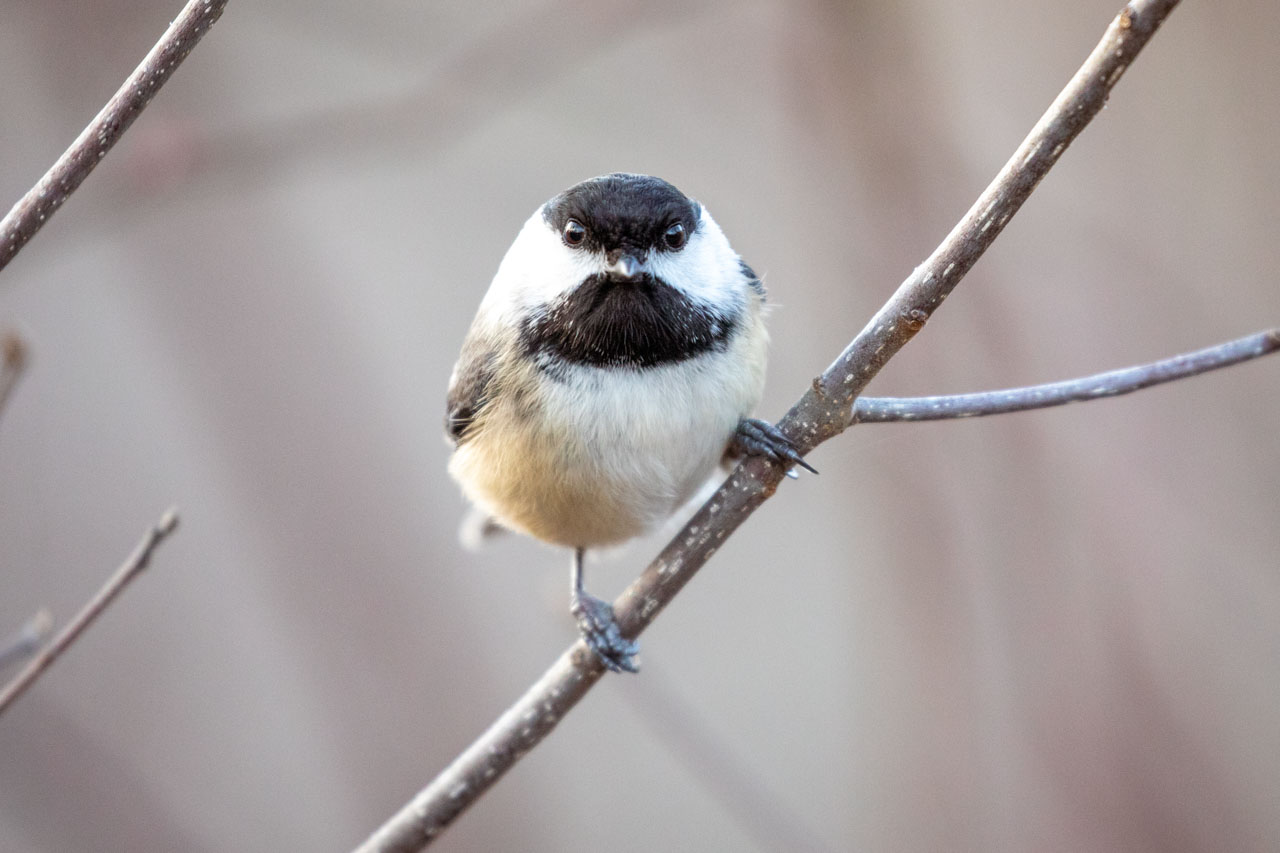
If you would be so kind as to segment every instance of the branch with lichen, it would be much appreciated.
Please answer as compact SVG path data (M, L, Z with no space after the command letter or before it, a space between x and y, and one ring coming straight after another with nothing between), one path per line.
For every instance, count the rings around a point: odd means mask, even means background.
M1032 408L1026 401L1040 392L1054 404L1121 393L1196 372L1253 357L1277 349L1276 331L1140 368L1032 389L992 392L989 399L924 398L926 403L883 399L858 409L858 398L871 379L919 330L998 235L1075 138L1104 105L1111 90L1174 7L1178 0L1133 0L1111 23L1099 44L973 206L927 260L915 269L858 335L777 425L805 453L860 421L898 419L894 414L930 408L971 414ZM604 667L580 639L444 770L360 846L357 851L410 851L423 849L515 763L542 740L603 675ZM623 634L632 639L644 630L734 530L773 493L785 472L782 467L759 458L747 458L613 605Z
M223 12L228 0L189 0L177 18L173 20L161 38L103 108L33 188L18 201L0 223L0 270L5 267L78 187L121 137Z
M228 0L189 0L147 55L96 116L34 186L0 219L0 269L4 268L72 194L132 124L221 15ZM0 713L4 712L81 634L148 563L155 548L177 527L177 516L171 509L86 607L0 691ZM0 365L0 411L26 364L26 347L15 333L3 339L3 361ZM16 657L31 653L43 638L20 636L8 649Z
M937 420L993 415L1050 407L1126 394L1159 384L1189 377L1241 363L1280 350L1280 328L1274 328L1231 341L1147 364L1115 370L1084 377L1039 385L966 394L903 398L883 397L858 397L850 411L850 424Z

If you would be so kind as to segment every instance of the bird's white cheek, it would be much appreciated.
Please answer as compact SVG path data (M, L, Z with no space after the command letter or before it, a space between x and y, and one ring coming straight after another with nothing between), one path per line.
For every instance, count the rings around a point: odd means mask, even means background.
M654 275L689 296L701 302L716 306L736 306L741 304L745 284L740 267L740 260L710 216L704 211L702 224L679 252L654 252L651 257L650 267Z
M531 310L545 305L602 268L602 261L587 251L569 248L547 225L540 212L536 212L525 224L503 259L482 305L482 310L508 325L518 325Z

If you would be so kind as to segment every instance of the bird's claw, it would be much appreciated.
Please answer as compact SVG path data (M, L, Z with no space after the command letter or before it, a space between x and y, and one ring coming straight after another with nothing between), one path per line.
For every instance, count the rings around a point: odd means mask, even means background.
M790 440L773 425L763 420L752 418L745 418L740 421L734 437L734 442L738 450L745 455L762 456L780 464L799 466L815 474L819 473L802 458ZM794 472L789 470L788 475L794 477Z
M624 638L615 618L612 605L595 597L582 593L572 597L571 612L575 616L582 636L586 643L609 671L638 673L640 667L634 656L640 651L638 642Z

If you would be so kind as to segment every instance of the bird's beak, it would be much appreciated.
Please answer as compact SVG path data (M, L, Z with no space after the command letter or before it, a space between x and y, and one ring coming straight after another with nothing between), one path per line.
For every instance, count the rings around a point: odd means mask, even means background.
M606 269L611 279L618 281L635 282L641 280L648 272L647 264L635 255L623 253L607 265Z

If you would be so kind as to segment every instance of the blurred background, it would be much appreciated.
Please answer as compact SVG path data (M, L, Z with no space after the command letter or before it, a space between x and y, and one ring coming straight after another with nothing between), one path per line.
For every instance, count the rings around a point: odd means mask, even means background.
M777 419L960 217L1096 43L1119 2L561 2L418 3L236 2L117 148L0 278L0 325L28 339L32 361L0 421L0 635L47 605L61 624L87 599L170 503L183 523L146 573L0 723L0 849L7 851L342 851L363 839L493 720L572 640L567 553L511 536L476 554L457 545L465 503L445 472L444 388L464 332L498 262L524 220L546 197L583 178L618 169L660 174L705 203L771 289L773 347L763 417ZM443 851L1276 850L1280 841L1280 363L1266 360L1110 401L983 420L858 427L811 456L822 475L784 484L643 638L643 675L609 678L436 845ZM1280 324L1279 6L1263 0L1184 3L1121 82L1110 102L920 336L871 385L881 396L957 392L1048 381L1156 359ZM15 202L87 123L178 13L179 0L5 0L0 14L0 201ZM662 544L654 537L590 565L596 594L617 594Z

